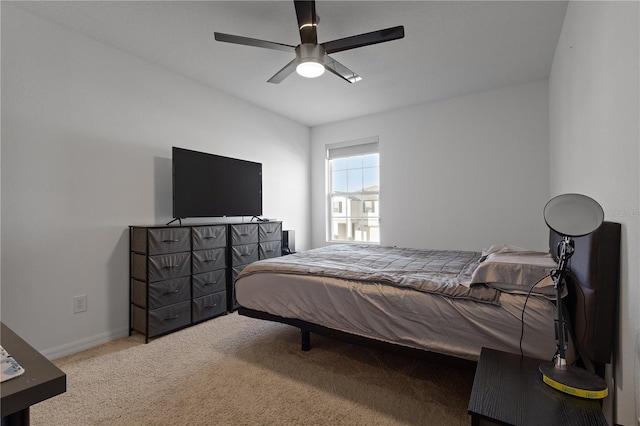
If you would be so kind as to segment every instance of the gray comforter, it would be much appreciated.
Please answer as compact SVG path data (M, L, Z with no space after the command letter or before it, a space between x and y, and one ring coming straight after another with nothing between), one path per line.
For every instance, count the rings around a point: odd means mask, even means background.
M356 281L363 283L390 285L457 299L466 299L478 302L499 305L499 292L495 289L482 285L475 285L470 288L460 283L469 282L481 256L481 252L441 250L431 250L402 248L383 246L346 244L324 247L277 258L255 262L249 265L238 275L238 279L249 274L270 273L323 276Z

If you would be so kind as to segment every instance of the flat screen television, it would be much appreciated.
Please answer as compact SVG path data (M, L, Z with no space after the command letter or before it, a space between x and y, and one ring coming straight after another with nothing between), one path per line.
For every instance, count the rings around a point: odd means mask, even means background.
M247 216L262 216L262 164L254 162L180 148L172 147L173 187L173 215L175 219L202 217Z

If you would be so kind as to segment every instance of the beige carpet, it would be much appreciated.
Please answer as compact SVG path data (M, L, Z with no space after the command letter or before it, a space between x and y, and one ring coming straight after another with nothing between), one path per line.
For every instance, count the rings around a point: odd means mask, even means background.
M54 361L67 375L67 392L31 408L32 425L361 425L467 425L471 422L466 411L473 378L472 372L343 343L312 334L312 351L301 352L299 330L290 326L229 314L153 340L147 345L138 334Z

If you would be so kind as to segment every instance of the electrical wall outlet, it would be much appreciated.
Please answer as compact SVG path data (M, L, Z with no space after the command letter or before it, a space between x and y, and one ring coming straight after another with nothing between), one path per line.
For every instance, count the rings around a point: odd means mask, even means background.
M73 296L73 314L83 312L87 310L87 295L81 295L77 296Z

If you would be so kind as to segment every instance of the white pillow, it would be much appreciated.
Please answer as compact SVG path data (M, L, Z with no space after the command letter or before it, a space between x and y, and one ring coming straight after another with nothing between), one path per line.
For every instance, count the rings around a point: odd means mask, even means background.
M469 285L484 284L502 291L514 293L521 293L526 294L534 286L532 293L555 299L555 289L553 280L549 274L558 266L549 253L531 251L512 247L491 251L475 270Z

